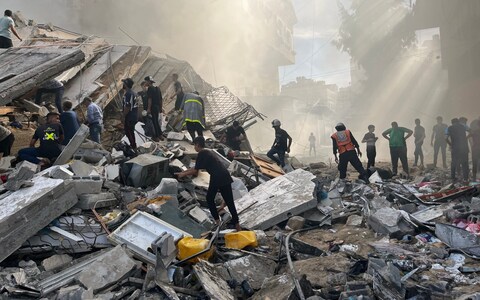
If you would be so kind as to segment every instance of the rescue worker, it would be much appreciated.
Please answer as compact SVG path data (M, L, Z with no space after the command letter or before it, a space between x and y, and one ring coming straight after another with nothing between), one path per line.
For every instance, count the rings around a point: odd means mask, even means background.
M179 179L190 175L197 176L199 170L204 169L210 174L210 180L206 198L208 206L212 216L215 220L217 224L220 224L220 217L215 202L216 193L220 192L225 203L228 208L232 218L230 222L235 228L237 231L241 231L239 220L234 201L231 184L233 181L227 169L218 158L211 150L205 149L205 140L203 136L199 136L194 139L194 146L195 150L198 154L194 168L181 172L175 174ZM223 209L224 205L220 208Z
M338 123L335 128L338 131L331 135L333 148L333 153L335 157L335 161L338 165L338 169L340 173L340 179L346 179L347 167L349 162L360 174L359 178L367 182L368 184L368 179L367 174L359 158L362 154L358 143L349 130L345 126L343 123ZM337 151L339 155L337 158Z
M197 91L193 93L186 93L180 108L183 112L183 124L187 129L193 141L196 137L195 132L199 136L203 136L203 131L205 128L205 112L204 103L203 99L199 95Z
M244 129L240 124L239 122L235 120L232 125L227 128L222 138L231 149L237 151L241 151L240 147L242 142L245 138L246 134Z
M290 153L290 147L292 143L292 139L286 131L280 128L281 122L277 119L272 120L272 126L275 131L275 139L273 144L270 150L268 151L267 156L283 168L285 165L285 152ZM278 158L273 155L277 154ZM288 145L286 144L288 139Z

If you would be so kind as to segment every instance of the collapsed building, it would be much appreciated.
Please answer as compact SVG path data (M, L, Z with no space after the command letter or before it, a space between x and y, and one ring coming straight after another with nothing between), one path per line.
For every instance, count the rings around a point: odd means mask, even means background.
M432 168L412 170L415 180L394 177L385 166L370 170L370 185L350 175L347 181L338 180L336 168L323 163L305 165L290 157L288 174L263 155L245 151L233 159L226 158L227 149L217 138L234 119L248 127L264 116L223 87L214 88L202 79L187 63L168 56L155 55L149 47L112 45L97 37L87 37L52 26L17 20L25 37L29 33L28 46L0 51L0 100L11 117L24 116L22 123L40 121L46 109L28 100L36 86L53 77L65 81L65 94L73 103L81 117L83 97L89 96L106 111L106 132L101 145L88 141L88 128L83 124L51 167L40 171L37 165L25 162L10 166L11 157L2 158L0 166L4 181L0 196L0 292L4 297L58 299L460 299L479 298L480 206L478 182L465 185L449 182L444 171ZM171 110L173 93L169 77L177 72L185 89L199 91L206 103L208 145L234 177L232 188L243 231L234 232L223 227L229 217L226 213L219 227L215 225L206 205L206 191L209 181L209 174L201 171L197 177L183 181L174 179L172 174L190 167L197 156L187 136L172 119L167 122L167 141L155 143L143 135L141 125L137 125L138 153L132 153L117 143L124 135L118 129L119 80L130 75L137 84L146 76L153 76L164 92L166 111Z

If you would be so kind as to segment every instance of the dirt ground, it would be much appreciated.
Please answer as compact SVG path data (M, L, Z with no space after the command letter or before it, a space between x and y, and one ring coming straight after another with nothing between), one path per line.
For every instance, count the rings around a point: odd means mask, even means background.
M17 155L18 151L23 148L28 147L33 135L35 131L35 128L26 128L26 126L22 129L18 129L10 127L9 126L9 130L11 130L15 137L15 139L14 143L12 147L11 154L13 156Z

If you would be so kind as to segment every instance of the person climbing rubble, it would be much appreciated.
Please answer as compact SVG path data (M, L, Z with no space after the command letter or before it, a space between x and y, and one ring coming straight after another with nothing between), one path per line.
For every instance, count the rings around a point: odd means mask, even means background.
M205 122L205 110L204 103L203 99L199 95L197 91L193 93L186 93L180 108L183 112L183 124L187 129L193 141L195 138L195 133L199 136L203 136L203 131L206 127Z
M225 203L221 209L226 205L228 208L232 217L230 223L234 226L237 231L241 231L241 229L238 216L234 202L231 184L233 180L229 172L212 151L205 148L205 140L203 136L199 136L194 139L194 147L196 152L198 152L195 167L175 174L179 179L191 175L196 176L199 170L204 169L210 174L210 180L206 198L208 206L212 216L218 225L220 223L220 219L218 211L215 204L215 196L219 190Z
M123 122L125 133L129 141L129 143L132 149L136 149L137 147L135 139L135 126L138 120L138 105L135 92L132 89L134 82L131 78L122 79L124 92L123 101Z
M268 151L267 156L283 168L285 165L285 153L290 153L290 148L292 143L292 139L288 133L284 130L280 128L282 123L277 119L272 120L272 126L275 131L275 139L273 144L270 150ZM277 154L278 158L274 156ZM288 144L286 143L288 139Z
M359 173L361 179L368 183L368 177L366 172L360 160L359 159L362 155L359 145L350 130L349 131L343 123L338 123L334 128L338 131L331 135L333 150L335 161L338 165L338 169L340 173L340 179L346 179L347 168L349 162ZM339 155L337 156L337 151Z

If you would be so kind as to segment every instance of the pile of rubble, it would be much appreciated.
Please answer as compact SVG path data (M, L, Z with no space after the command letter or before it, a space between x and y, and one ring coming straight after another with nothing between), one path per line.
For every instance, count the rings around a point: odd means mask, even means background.
M35 164L24 162L3 171L8 177L0 197L1 259L0 283L2 295L10 297L26 297L54 299L313 299L451 299L477 297L480 266L480 201L476 184L461 186L446 182L444 170L421 171L414 180L391 178L389 170L374 169L369 184L356 180L335 180L336 171L321 162L273 176L263 172L256 162L269 163L261 157L246 156L232 161L225 158L224 147L210 133L210 146L234 177L232 188L243 231L239 233L225 227L230 215L224 213L222 225L216 226L207 208L205 197L209 179L208 173L200 172L198 177L180 183L172 175L193 165L197 155L182 132L171 132L165 142L145 142L135 154L124 143L122 149L103 150L100 145L86 140L87 130L82 126L53 167L40 171ZM2 158L2 166L8 165L9 158Z
M12 166L13 157L3 157L0 162L0 174L4 184L0 186L0 292L2 297L58 299L390 299L468 299L479 297L480 265L480 205L478 182L465 186L450 183L446 178L446 170L417 170L415 180L392 178L391 172L383 168L371 169L370 184L357 180L338 180L335 166L317 163L306 166L290 156L286 173L263 155L245 151L227 159L230 149L216 140L233 120L241 120L245 128L263 116L223 87L213 88L199 77L188 64L171 58L152 55L148 47L111 45L96 37L86 37L51 26L16 20L24 34L32 37L28 46L0 52L0 58L10 62L0 83L0 104L15 104L19 106L4 111L17 112L20 106L29 111L19 123L33 122L33 116L43 116L48 110L25 99L35 86L54 77L65 81L65 94L76 104L79 115L82 97L89 96L106 111L106 131L101 145L87 140L88 128L83 124L52 166L43 170L26 161ZM205 98L207 123L211 131L205 131L208 145L233 176L232 190L243 231L236 232L228 228L229 213L223 214L221 224L217 227L207 208L206 193L210 178L208 173L201 171L197 177L179 182L172 175L194 165L197 154L188 135L181 131L177 118L170 118L166 127L165 142L152 142L146 137L140 122L136 128L137 150L133 152L126 143L117 142L124 135L114 128L118 122L118 80L129 74L136 80L151 74L166 92L164 105L172 107L169 77L173 72L180 73L183 85L200 91ZM219 194L216 201L219 206L223 201ZM10 68L16 66L15 74Z

